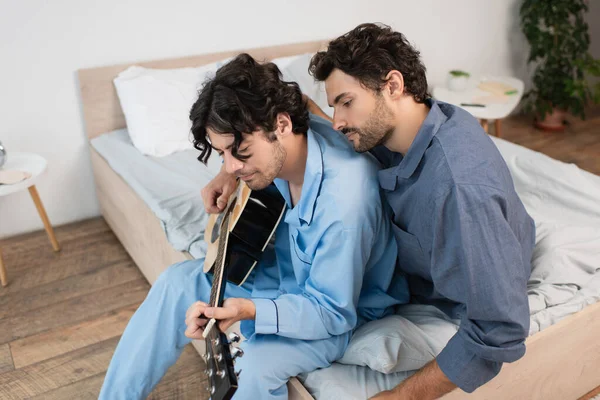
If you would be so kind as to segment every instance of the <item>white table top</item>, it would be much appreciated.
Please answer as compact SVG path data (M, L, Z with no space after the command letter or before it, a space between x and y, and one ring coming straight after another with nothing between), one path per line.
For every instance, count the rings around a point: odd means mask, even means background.
M519 102L523 94L524 88L524 83L520 79L509 77L501 77L492 76L481 78L471 78L466 90L461 92L454 92L445 87L439 86L433 88L433 96L435 99L461 107L472 114L475 117L479 119L501 119L506 117L512 112ZM501 104L488 104L484 107L477 107L461 106L461 103L475 103L475 98L490 95L490 93L477 88L477 84L486 80L495 81L505 83L515 88L518 93L508 96L508 102Z
M8 152L6 163L0 168L7 170L17 170L31 173L31 177L15 184L10 185L0 184L0 196L11 194L26 189L35 184L46 169L47 165L47 161L42 156L32 153Z

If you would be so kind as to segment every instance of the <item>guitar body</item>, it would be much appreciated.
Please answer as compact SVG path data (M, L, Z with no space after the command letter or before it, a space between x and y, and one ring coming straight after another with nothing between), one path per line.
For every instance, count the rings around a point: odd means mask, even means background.
M272 237L284 213L286 205L285 201L275 186L271 185L263 190L253 191L240 179L236 192L230 198L224 212L220 214L214 214L210 216L205 233L205 240L208 245L204 266L205 273L212 272L217 256L221 230L225 228L228 232L227 246L228 262L226 279L237 285L243 284L261 258L262 254ZM227 228L223 226L224 215L228 211L230 215Z

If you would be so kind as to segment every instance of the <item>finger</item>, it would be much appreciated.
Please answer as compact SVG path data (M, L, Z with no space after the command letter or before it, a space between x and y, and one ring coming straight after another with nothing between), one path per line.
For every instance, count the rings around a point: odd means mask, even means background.
M189 316L185 319L185 323L188 327L191 323L192 325L193 316L189 315L191 316Z
M185 335L186 337L190 337L192 335L198 330L198 326L196 326L192 324L188 324L186 327L185 331Z
M235 317L238 313L237 307L207 307L204 311L204 315L209 318L213 318L219 320Z
M186 313L186 325L192 318L197 318L203 315L203 312L207 305L208 304L198 301L188 308L188 309Z
M186 321L192 313L193 311L196 307L198 302L195 302L191 304L186 311L185 317Z
M190 317L186 319L185 323L187 324L185 325L190 325L195 323L195 321L203 321L202 324L203 325L204 325L210 320L202 315L198 316L191 315Z
M228 197L223 194L216 200L216 206L219 210L220 211L224 209L227 204Z
M217 213L220 211L216 205L219 194L216 190L207 190L205 193L203 190L202 196L204 204L205 210L209 213Z
M214 200L217 194L213 187L211 189L210 184L206 186L201 190L201 196L203 200L204 203L209 203Z
M215 203L217 202L214 202L210 204L205 204L205 211L210 214L217 214L221 212L223 210Z
M200 301L196 301L189 307L186 313L186 318L191 315L192 316L198 316L202 313L203 309L207 307L208 305L207 303Z
M191 334L186 334L186 338L187 337L194 340L204 340L203 332L204 331L200 330L195 333Z
M199 302L195 302L189 307L188 308L186 312L185 319L186 321L192 317L197 316L195 317L199 316L200 304L197 303Z
M194 325L198 327L203 329L208 323L209 321L209 319L200 317L201 318L196 318L192 321L192 325Z
M190 338L197 334L200 329L201 331L201 327L199 325L192 322L189 322L191 323L187 325L185 332L185 336Z
M208 321L207 319L196 318L191 320L187 327L185 331L185 335L188 337L193 337L195 338L198 334L201 336Z
M185 334L185 336L191 339L201 340L204 339L203 334L204 329L199 329L186 329Z

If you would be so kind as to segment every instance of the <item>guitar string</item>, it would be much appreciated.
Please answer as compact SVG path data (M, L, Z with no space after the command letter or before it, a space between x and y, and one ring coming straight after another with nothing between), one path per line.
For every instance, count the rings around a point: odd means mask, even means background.
M219 237L218 255L214 265L213 282L211 289L210 306L215 307L217 306L218 288L221 284L217 284L217 281L223 281L222 272L225 255L225 245L226 241L225 238L228 232L228 224L230 212L227 212L226 216L223 218L220 230ZM215 367L215 376L220 370L219 363L214 359L214 355L216 352L216 347L213 340L209 340L209 346L212 351L213 359L212 363ZM218 326L215 322L216 326L212 326L216 333L215 335L218 339L219 335L218 331Z
M229 212L223 219L220 231L219 238L218 254L214 265L215 269L213 273L213 283L211 290L210 302L208 303L212 306L217 306L218 285L214 284L219 279L222 281L221 273L224 261L225 251L225 237L227 233L228 228L227 228L229 217Z

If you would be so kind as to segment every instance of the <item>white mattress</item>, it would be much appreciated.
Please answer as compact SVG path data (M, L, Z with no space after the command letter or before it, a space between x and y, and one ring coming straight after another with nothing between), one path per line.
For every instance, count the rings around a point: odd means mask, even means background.
M202 258L206 252L206 244L203 239L208 216L205 212L200 194L201 189L216 175L221 167L221 163L218 157L211 156L206 167L197 158L199 152L194 149L186 150L163 157L145 156L134 147L125 128L98 136L90 141L93 147L151 209L161 222L168 240L176 250L187 251L195 258Z

